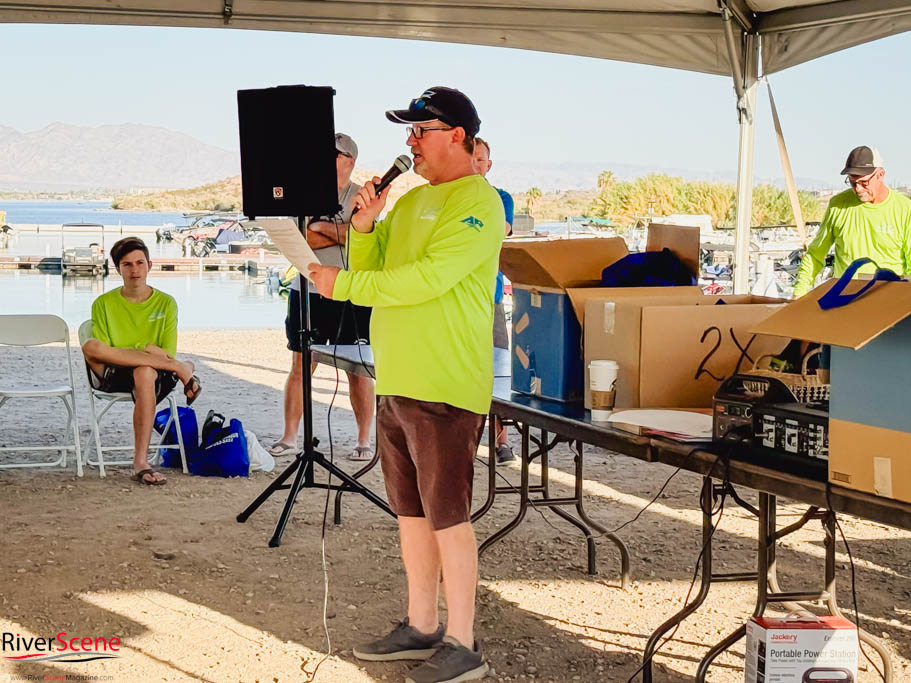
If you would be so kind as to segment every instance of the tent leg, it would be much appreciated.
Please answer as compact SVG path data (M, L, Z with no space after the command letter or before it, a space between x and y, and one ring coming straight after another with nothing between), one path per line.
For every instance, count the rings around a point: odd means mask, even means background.
M740 108L740 126L736 199L737 203L737 216L733 273L735 294L744 294L750 291L750 235L752 205L755 117L758 85L759 45L757 35L747 35L744 39L744 92L743 101L738 104Z

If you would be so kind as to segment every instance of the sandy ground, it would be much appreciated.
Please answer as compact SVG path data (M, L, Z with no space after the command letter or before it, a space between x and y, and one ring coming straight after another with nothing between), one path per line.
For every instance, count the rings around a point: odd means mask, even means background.
M0 470L0 517L3 527L0 561L0 633L47 637L58 634L121 639L120 658L86 663L0 661L0 678L90 676L113 681L300 681L309 679L327 647L322 618L324 579L319 553L324 493L303 491L280 548L266 547L285 497L273 497L244 525L234 518L273 478L274 473L233 480L195 478L172 473L166 487L139 487L118 467L102 480L91 467L81 481L69 470ZM521 527L481 557L477 632L497 680L626 681L639 665L641 650L651 630L682 606L700 546L697 477L681 473L670 483L664 496L621 534L632 552L635 584L629 591L620 590L617 556L610 543L599 542L599 576L585 574L585 546L577 531L548 511L530 511ZM328 625L333 654L319 666L317 681L402 680L410 665L402 663L360 665L350 653L354 644L388 629L405 608L395 522L362 499L346 495L341 526L327 525L326 542L329 576ZM289 359L280 330L249 332L193 332L181 334L180 348L198 364L205 391L196 406L200 421L211 407L241 420L267 443L279 435L281 391ZM846 517L842 521L853 550L862 622L892 648L896 681L911 681L911 533ZM705 649L745 620L753 610L754 589L748 583L715 585L706 604L686 622L656 661L656 681L689 681ZM611 528L629 519L652 497L672 470L588 448L586 494L589 514ZM793 590L818 587L822 577L823 533L816 523L783 542L779 555L783 584ZM62 409L22 400L0 410L0 443L54 443ZM751 569L756 521L729 505L716 535L718 564L726 571ZM62 367L62 347L25 350L0 348L1 381L27 382ZM343 462L354 443L354 425L343 374L332 418L334 454ZM321 367L316 384L316 434L328 450L326 413L335 385L335 372ZM516 499L504 495L476 527L481 540L505 523L515 512ZM718 660L709 681L742 682L743 644ZM130 443L129 413L126 407L106 421L105 443ZM553 489L559 491L571 482L571 455L564 449L551 456ZM839 547L840 604L851 604L848 557ZM83 442L88 445L87 408L81 362L77 367ZM475 493L478 504L486 491L486 472L478 467ZM801 507L783 504L779 523L794 521ZM374 471L364 481L382 492L381 475ZM507 466L500 471L516 483L519 469ZM869 668L858 679L866 683L879 679Z

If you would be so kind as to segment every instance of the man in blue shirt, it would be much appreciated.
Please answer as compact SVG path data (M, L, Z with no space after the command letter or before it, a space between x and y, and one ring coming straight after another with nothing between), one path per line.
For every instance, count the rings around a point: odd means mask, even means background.
M509 344L504 303L504 276L502 272L498 271L496 280L494 320L493 331L495 348L509 349ZM472 161L476 173L485 176L492 166L489 143L476 136ZM498 463L508 462L516 458L507 442L507 431L496 418L497 439L496 456ZM507 236L512 235L512 225L514 217L514 201L510 194L500 188L495 188L500 196L503 204L506 218L504 229Z

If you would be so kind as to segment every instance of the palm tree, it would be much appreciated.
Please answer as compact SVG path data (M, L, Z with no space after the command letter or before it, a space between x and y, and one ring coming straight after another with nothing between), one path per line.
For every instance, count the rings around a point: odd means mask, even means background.
M542 195L542 191L537 187L531 187L526 193L527 210L530 216L533 216L540 202L540 199Z
M597 184L599 190L603 191L613 186L617 180L615 173L611 171L604 171L599 174Z

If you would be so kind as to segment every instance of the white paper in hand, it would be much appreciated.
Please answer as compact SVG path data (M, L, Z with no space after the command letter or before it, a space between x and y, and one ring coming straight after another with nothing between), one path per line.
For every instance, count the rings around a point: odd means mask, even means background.
M283 219L260 219L254 222L263 228L281 252L303 275L308 278L309 264L320 262L293 220L289 218Z

